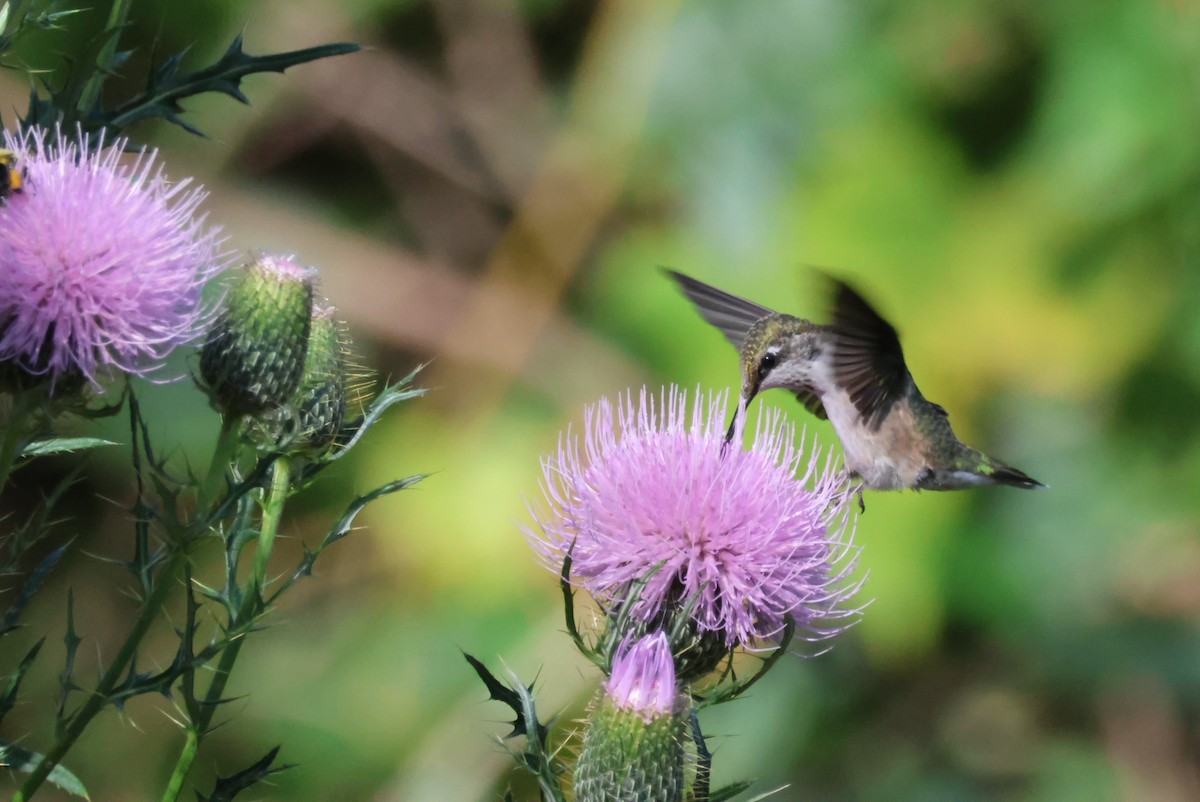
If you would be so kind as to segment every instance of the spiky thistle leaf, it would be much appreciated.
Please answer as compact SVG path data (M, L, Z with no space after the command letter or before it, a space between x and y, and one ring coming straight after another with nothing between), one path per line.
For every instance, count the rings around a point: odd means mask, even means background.
M109 109L103 105L97 85L116 72L128 59L130 52L117 50L114 43L123 31L123 25L103 31L73 65L68 79L58 89L48 89L48 97L34 91L29 107L21 122L22 129L37 125L51 131L57 125L70 129L78 125L87 133L105 131L112 135L119 135L136 122L154 118L163 119L201 137L203 132L181 117L186 111L182 104L188 98L207 93L224 94L248 105L249 101L242 89L241 80L252 74L268 72L281 73L294 66L324 58L356 52L360 46L352 43L334 43L280 53L257 56L244 52L242 35L238 34L222 56L212 65L192 71L182 69L186 51L170 55L146 76L144 89Z
M28 773L35 769L42 759L43 755L4 741L0 741L0 767ZM86 788L76 775L60 763L50 771L47 778L52 784L69 793L85 799L90 798Z
M281 746L276 746L252 765L230 776L217 779L214 789L209 795L197 794L198 802L230 802L240 793L272 775L292 768L294 764L273 765Z

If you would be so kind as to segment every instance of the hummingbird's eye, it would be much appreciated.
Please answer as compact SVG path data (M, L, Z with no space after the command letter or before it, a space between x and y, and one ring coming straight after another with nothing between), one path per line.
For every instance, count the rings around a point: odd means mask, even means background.
M768 351L761 359L758 369L758 376L760 381L778 364L778 354L772 351Z

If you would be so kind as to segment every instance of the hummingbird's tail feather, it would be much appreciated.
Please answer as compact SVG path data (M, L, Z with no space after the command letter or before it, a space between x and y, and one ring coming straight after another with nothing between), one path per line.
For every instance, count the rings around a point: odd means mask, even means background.
M990 477L997 483L1027 489L1043 488L1047 486L1017 469L1007 465L999 464Z
M760 319L772 314L772 310L748 300L734 295L665 267L663 271L675 281L709 324L719 329L736 348L741 347L748 331Z

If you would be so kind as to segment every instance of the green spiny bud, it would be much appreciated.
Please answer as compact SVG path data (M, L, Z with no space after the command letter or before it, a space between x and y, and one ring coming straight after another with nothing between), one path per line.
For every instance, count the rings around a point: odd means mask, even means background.
M347 406L347 364L348 338L330 306L323 306L314 311L303 375L292 404L298 419L298 431L293 444L296 449L320 451L333 445L340 431Z
M225 306L213 327L201 352L200 371L203 382L218 409L228 417L259 414L276 409L291 400L302 378L312 316L314 271L288 257L263 255L247 265L230 290L225 300Z
M681 695L677 685L668 638L660 631L628 645L627 640L616 652L610 677L588 723L573 781L575 799L579 802L678 802L685 797L685 718L679 713Z

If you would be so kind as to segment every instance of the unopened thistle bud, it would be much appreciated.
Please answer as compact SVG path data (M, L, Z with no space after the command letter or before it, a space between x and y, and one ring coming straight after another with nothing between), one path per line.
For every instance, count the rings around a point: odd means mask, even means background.
M335 317L333 306L321 306L313 314L303 374L299 387L292 402L298 422L298 431L292 447L307 450L324 450L334 443L340 431L347 404L347 344L343 328Z
M579 802L675 802L683 799L685 787L685 720L669 643L665 633L659 631L619 648L613 660L611 675L588 724L574 778L575 799Z
M312 316L314 271L287 257L263 255L246 266L225 299L225 305L201 352L200 369L202 380L218 409L228 417L255 415L274 410L291 401L303 374Z

